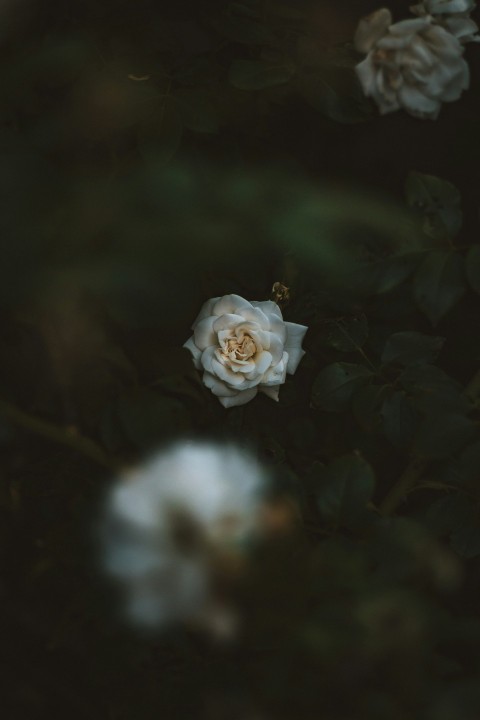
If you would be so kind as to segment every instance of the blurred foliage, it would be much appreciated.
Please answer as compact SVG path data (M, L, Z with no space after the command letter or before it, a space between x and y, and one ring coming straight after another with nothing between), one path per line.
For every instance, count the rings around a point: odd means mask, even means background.
M473 89L432 124L401 115L381 119L358 92L351 39L358 18L378 7L367 0L260 0L157 3L152 0L12 1L1 4L1 209L0 282L2 341L0 349L1 549L6 581L0 588L5 633L8 718L139 718L383 720L477 720L480 715L480 483L480 248L478 234L480 98ZM295 506L293 527L255 549L241 596L244 625L237 643L219 647L192 629L176 628L159 637L144 637L125 627L118 615L118 601L97 568L96 525L107 485L118 468L133 464L158 445L183 435L230 438L253 447L275 469L275 493ZM232 291L250 299L268 299L275 281L290 288L285 319L309 325L304 360L282 388L278 405L262 395L246 406L225 410L204 386L183 346L202 301ZM480 63L475 47L467 50L474 88L478 84ZM392 11L404 12L404 3L391 2Z

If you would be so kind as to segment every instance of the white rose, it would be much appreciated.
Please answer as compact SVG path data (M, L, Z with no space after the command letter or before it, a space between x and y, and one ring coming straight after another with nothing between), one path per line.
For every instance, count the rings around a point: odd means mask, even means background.
M406 20L393 24L390 10L382 9L360 21L355 37L356 50L367 53L366 59L356 66L356 71L366 95L373 98L383 115L402 108L415 117L436 119L443 103L455 101L469 85L469 67L462 56L464 48L458 39L441 25L433 23L430 16Z
M428 15L433 17L434 22L441 25L457 37L462 44L470 42L480 42L480 36L477 35L479 29L477 23L470 18L470 12L475 8L475 0L423 0L422 2L410 8L414 14L422 17Z
M223 446L191 441L179 444L158 454L137 470L120 478L108 495L103 527L104 567L120 584L126 595L126 609L130 619L141 626L160 627L176 622L198 623L216 634L226 633L235 615L229 604L216 596L213 581L232 563L235 570L238 566L238 559L246 553L249 541L261 528L262 495L266 485L266 476L261 466L247 453L231 445Z
M274 301L247 301L236 294L209 299L203 306L192 327L194 334L183 346L192 352L195 368L204 370L203 383L217 396L224 407L242 405L253 399L259 390L274 400L278 400L280 385L285 382L286 372L293 374L305 352L301 346L307 327L302 325L284 321L279 307Z

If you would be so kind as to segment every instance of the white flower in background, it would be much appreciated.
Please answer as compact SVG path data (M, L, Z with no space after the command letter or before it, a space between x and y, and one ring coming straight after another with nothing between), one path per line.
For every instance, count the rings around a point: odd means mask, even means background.
M161 627L180 621L201 625L218 635L231 634L234 614L225 599L217 597L218 586L229 572L235 573L247 551L247 545L259 528L262 506L262 495L266 485L266 476L260 465L245 451L229 445L223 446L191 441L180 443L158 454L137 470L120 478L108 496L103 531L105 569L122 584L126 594L128 616L142 626Z
M203 306L192 327L195 334L183 345L192 353L195 367L204 371L203 382L219 399L225 408L247 403L260 391L277 401L280 387L285 381L286 373L293 374L305 352L301 346L307 326L284 321L279 307L274 301L247 301L236 294L209 299Z
M355 67L365 94L376 102L382 115L402 108L415 117L437 119L442 103L456 101L469 85L469 68L463 56L464 49L457 37L440 25L433 22L431 16L409 19L393 24L390 11L384 8L363 19L358 26L354 41L357 50L367 54L367 58Z
M477 23L470 18L470 13L475 7L475 0L423 0L417 5L415 5L410 8L413 13L421 17L428 15L432 16L434 22L441 25L450 32L457 37L462 44L470 42L480 42L480 36L477 34L479 29Z

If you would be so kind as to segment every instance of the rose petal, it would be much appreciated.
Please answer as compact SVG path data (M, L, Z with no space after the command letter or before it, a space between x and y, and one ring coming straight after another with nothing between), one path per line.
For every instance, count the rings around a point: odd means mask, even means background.
M291 374L294 373L301 359L305 353L301 348L302 342L309 327L299 324L287 322L285 323L287 334L285 345L285 349L288 353L289 357L287 368L287 372Z
M360 20L354 38L354 45L356 50L361 53L368 53L375 44L379 38L383 36L392 22L392 16L390 10L383 8Z
M233 372L229 368L222 364L214 357L212 360L212 370L214 375L215 375L225 382L230 386L236 386L240 385L244 382L244 378L243 374L238 374Z
M408 85L400 89L399 94L399 99L403 107L411 114L421 118L427 117L434 119L437 117L441 107L441 102L437 100L428 97L414 86Z
M197 369L200 369L201 365L200 359L202 354L202 352L196 345L194 341L194 337L192 336L184 343L183 347L190 351L193 357L193 361L194 365Z
M283 353L284 349L284 345L282 341L274 333L270 333L270 339L268 351L272 354L272 364L277 364L281 360Z
M213 308L216 303L220 298L216 297L208 300L204 303L199 313L191 327L194 328L201 320L214 314L213 312Z
M243 405L247 403L255 397L257 393L257 388L252 388L244 391L240 392L234 396L230 397L220 397L219 399L222 405L226 408Z
M286 346L290 347L295 346L301 346L301 344L309 327L301 324L289 322L285 322L286 332L287 330Z
M203 381L204 385L212 391L212 393L218 397L232 397L237 395L237 391L231 389L223 382L209 372L205 372L203 376Z
M228 330L234 331L234 328L245 321L245 319L242 315L236 314L227 313L217 318L214 323L213 326L214 331L218 333L218 332Z
M200 359L200 363L204 370L208 372L212 373L214 372L212 364L213 360L215 357L217 350L214 346L212 346L205 349L202 354Z
M259 375L263 375L272 364L272 357L271 353L267 351L262 351L264 352L258 353L255 357L255 366L256 370Z
M266 395L273 400L277 402L279 401L279 393L280 387L279 385L273 386L268 386L260 385L258 390Z
M277 303L270 300L265 301L251 301L251 306L260 308L267 317L271 314L273 314L282 319L282 313L280 308Z
M287 369L288 357L288 353L284 351L282 358L279 363L269 369L264 375L262 379L262 386L273 386L283 384L285 381Z
M270 327L270 322L266 314L262 310L257 307L252 307L243 309L242 310L242 314L246 320L254 322L258 324L261 329L269 331Z
M213 307L213 311L215 315L220 316L227 314L241 314L241 310L244 308L250 308L251 304L243 298L235 294L231 294L222 297L218 300Z
M287 333L284 321L274 315L270 315L270 332L277 336L280 341L284 343L286 339Z
M197 347L202 351L212 345L217 345L217 339L216 334L213 329L213 325L215 321L215 317L210 316L201 320L194 328L194 340Z

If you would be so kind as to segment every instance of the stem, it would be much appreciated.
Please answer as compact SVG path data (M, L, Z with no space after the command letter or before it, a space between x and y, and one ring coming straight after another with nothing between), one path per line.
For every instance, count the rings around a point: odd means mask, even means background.
M116 463L92 440L57 426L55 424L28 414L18 408L14 405L0 398L0 414L4 415L7 419L26 430L73 449L99 464L110 469L116 469Z
M388 493L380 505L379 508L380 513L384 515L391 515L401 503L410 490L417 482L423 474L428 462L424 460L414 459L407 467L396 483Z

